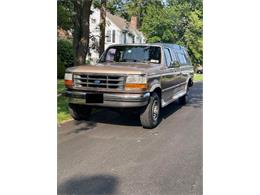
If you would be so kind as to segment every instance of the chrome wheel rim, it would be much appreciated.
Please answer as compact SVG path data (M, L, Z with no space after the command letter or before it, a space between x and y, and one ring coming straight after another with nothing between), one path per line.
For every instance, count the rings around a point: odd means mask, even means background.
M154 100L152 107L152 116L154 121L156 121L158 119L159 115L160 108L158 100Z

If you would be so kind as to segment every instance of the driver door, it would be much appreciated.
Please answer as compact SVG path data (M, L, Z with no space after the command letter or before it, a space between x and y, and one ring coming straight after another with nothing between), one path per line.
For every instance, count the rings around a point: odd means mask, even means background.
M164 57L164 62L165 68L164 73L163 73L161 82L163 95L163 100L166 102L171 101L173 97L176 92L177 87L181 76L180 67L173 66L174 62L174 58L172 55L171 49L169 48L165 48L163 49Z

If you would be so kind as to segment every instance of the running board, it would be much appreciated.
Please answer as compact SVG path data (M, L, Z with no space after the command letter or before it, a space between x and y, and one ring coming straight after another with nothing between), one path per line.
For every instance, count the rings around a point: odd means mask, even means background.
M181 91L176 94L172 97L172 99L167 102L166 102L162 99L161 105L163 106L161 107L164 107L176 100L181 97L185 95L186 93L186 89L185 89Z

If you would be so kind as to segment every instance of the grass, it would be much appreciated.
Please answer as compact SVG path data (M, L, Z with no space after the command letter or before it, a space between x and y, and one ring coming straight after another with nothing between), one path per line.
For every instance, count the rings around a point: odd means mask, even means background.
M203 81L203 74L194 74L194 81Z
M68 103L67 98L63 96L59 96L57 99L57 120L59 124L67 120L71 119L71 117L68 110Z
M68 110L68 101L66 97L62 96L58 96L57 99L57 120L59 124L67 120L71 119L71 117ZM57 92L58 94L62 93L65 89L64 82L64 80L57 80Z
M63 79L58 79L57 82L57 93L59 94L63 92L65 90L64 81Z

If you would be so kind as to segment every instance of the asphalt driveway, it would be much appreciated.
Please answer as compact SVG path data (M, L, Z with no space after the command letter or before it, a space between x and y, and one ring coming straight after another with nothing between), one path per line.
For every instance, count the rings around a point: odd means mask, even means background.
M171 104L162 110L162 120L160 124L157 128L150 130L144 129L141 127L137 117L124 116L106 109L96 112L89 121L82 122L70 121L65 123L58 128L58 194L105 194L109 195L116 194L150 194L177 195L202 194L202 139L203 135L202 126L202 82L194 84L191 91L191 100L189 104L185 106L180 106L176 103Z

